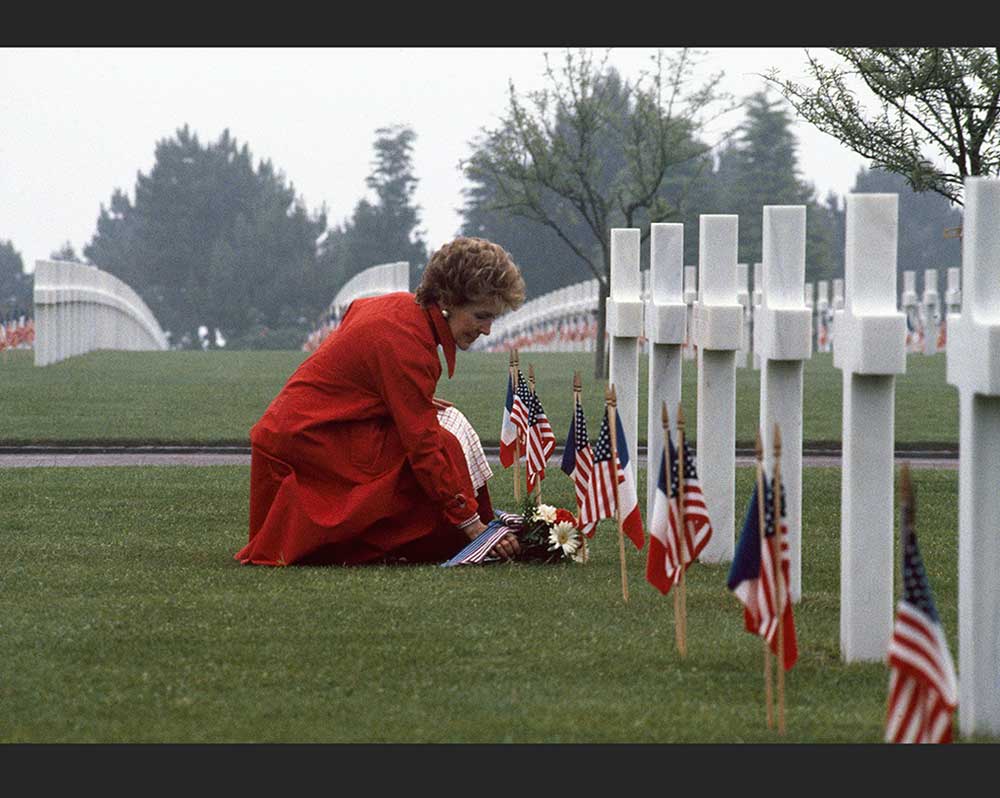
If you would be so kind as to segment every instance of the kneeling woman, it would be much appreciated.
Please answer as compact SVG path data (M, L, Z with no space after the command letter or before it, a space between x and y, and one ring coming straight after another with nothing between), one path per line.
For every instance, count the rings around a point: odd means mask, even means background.
M493 516L489 493L474 456L480 442L462 415L433 398L442 369L437 348L442 348L450 377L454 374L456 347L466 351L480 335L488 335L495 317L524 303L525 290L520 271L503 248L480 238L459 238L434 253L415 293L401 292L353 301L338 328L302 363L251 430L250 542L234 556L240 562L269 565L445 561L478 535ZM512 534L496 544L495 553L512 558L519 548Z

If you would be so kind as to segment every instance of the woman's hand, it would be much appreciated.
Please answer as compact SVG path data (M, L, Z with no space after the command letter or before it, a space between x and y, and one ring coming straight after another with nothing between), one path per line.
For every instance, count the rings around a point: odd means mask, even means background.
M520 552L520 545L515 535L509 532L497 542L492 548L490 553L500 556L506 559L511 559ZM486 530L487 526L480 521L482 520L478 520L464 529L470 540L475 538Z

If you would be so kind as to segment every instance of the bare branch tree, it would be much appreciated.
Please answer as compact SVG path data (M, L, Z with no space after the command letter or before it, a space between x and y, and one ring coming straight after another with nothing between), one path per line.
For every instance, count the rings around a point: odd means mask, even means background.
M497 190L488 208L532 220L551 229L600 282L595 377L605 377L605 321L610 273L610 229L614 226L637 227L644 223L642 241L649 236L649 223L679 218L684 191L671 203L663 190L670 176L679 178L678 168L703 158L713 147L697 138L715 115L711 113L730 99L718 90L721 73L710 77L703 85L689 90L695 64L694 55L685 48L667 56L661 51L652 59L654 67L631 82L622 83L608 64L608 52L597 63L587 50L566 51L558 71L546 55L547 87L521 96L511 82L508 109L497 128L485 131L472 156L462 165L470 179L490 182ZM586 242L572 233L582 224L588 234ZM698 175L689 169L683 179L692 182ZM716 111L719 115L732 109L731 105Z

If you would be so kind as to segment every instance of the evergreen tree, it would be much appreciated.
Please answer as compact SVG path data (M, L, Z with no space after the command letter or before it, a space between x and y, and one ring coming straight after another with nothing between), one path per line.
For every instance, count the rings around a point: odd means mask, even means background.
M24 273L22 257L10 240L0 240L0 320L14 318L23 314L31 316L33 304L33 275Z
M76 253L74 248L71 243L67 240L60 249L50 253L50 260L56 261L81 262L83 261Z
M798 144L791 127L792 123L789 107L780 100L771 100L766 91L751 94L746 100L746 118L734 140L721 152L717 174L717 210L707 212L739 214L739 262L750 264L762 262L762 221L764 205L805 205L807 233L806 260L806 282L832 278L838 271L834 238L835 232L827 209L816 201L813 185L801 179L797 153Z
M325 214L310 215L291 184L265 159L255 169L248 145L239 146L226 129L217 142L203 146L186 125L172 138L157 142L152 172L137 175L134 204L123 191L115 189L108 209L102 205L94 236L83 252L97 266L116 275L138 292L173 339L197 341L197 327L220 328L232 346L240 347L242 339L275 328L296 327L300 336L308 332L308 320L319 311L316 239L326 227Z
M428 254L420 224L419 207L414 204L413 197L418 181L413 171L412 154L416 134L406 125L377 128L374 146L375 156L366 184L374 195L374 203L365 197L358 202L351 218L329 230L322 244L319 259L326 283L329 287L327 303L331 301L341 286L354 275L372 266L393 262L404 261L410 264L410 288L415 287L419 272L427 262Z

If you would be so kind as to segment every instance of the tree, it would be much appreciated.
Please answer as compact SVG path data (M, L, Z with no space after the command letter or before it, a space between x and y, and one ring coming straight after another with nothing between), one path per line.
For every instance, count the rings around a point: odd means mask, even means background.
M33 276L24 273L22 257L10 240L0 240L0 320L17 316L23 313L30 313L30 309L33 305Z
M321 267L333 281L329 301L346 281L356 274L372 266L390 262L405 261L410 264L410 285L414 284L417 272L426 264L428 254L421 230L419 208L412 201L418 182L413 172L412 153L416 135L408 126L398 125L376 129L375 156L366 184L374 194L374 203L365 197L358 202L350 219L328 231L319 255Z
M801 116L871 162L872 166L903 176L915 191L933 190L961 206L966 176L995 175L1000 171L1000 48L831 48L845 63L827 67L809 54L809 68L815 87L781 79L775 69L767 75ZM858 100L851 84L856 79L874 95L877 108L872 113Z
M666 221L678 216L685 189L694 179L686 175L675 187L675 201L666 190L671 178L709 153L710 146L695 138L708 120L702 117L718 98L718 74L701 87L685 95L694 64L691 53L684 49L666 59L661 51L655 58L655 70L642 75L635 83L623 82L605 62L595 65L588 51L568 51L558 74L546 57L547 88L519 96L512 82L509 89L509 106L497 129L487 130L463 168L470 179L495 187L496 195L488 206L491 210L530 219L549 228L601 283L595 377L605 376L604 338L606 302L610 275L610 231L613 226L644 227L642 239L648 238L650 222ZM577 224L586 232L584 241L575 233ZM614 142L610 149L602 148L601 142Z
M54 261L58 261L81 262L81 260L77 255L70 241L66 240L59 250L50 253L50 259Z
M461 211L463 219L461 229L462 235L486 238L500 245L509 252L521 270L529 296L537 296L580 281L578 259L553 230L538 221L515 216L507 212L492 210L498 199L498 190L494 182L484 175L471 180L471 185L463 190L465 202ZM566 233L585 247L587 232L580 223Z
M137 291L175 341L197 341L197 328L202 325L223 330L231 345L239 347L242 338L275 329L297 327L303 337L308 330L308 318L319 312L316 240L326 228L325 212L312 216L281 173L266 159L256 165L247 145L239 146L226 129L217 141L203 147L186 125L172 138L157 142L152 172L137 175L134 204L123 191L115 189L108 209L102 205L95 234L83 253L98 267L113 273Z
M745 101L746 117L733 140L721 152L718 165L716 194L717 210L706 209L702 212L735 213L739 215L739 262L750 264L762 261L762 208L766 205L805 205L807 226L806 280L829 279L836 273L838 265L834 240L835 231L826 209L817 203L813 186L799 177L798 144L793 132L789 106L780 100L772 100L767 91L752 93Z

